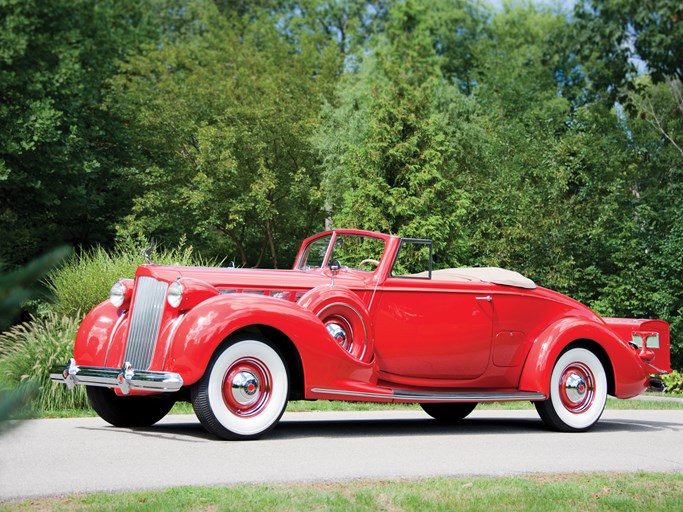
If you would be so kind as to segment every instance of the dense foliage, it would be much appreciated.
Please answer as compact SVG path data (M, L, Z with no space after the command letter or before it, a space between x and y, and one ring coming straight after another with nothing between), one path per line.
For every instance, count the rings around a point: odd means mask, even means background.
M74 338L83 315L108 297L111 286L120 276L133 276L136 268L141 262L140 250L133 242L106 251L99 247L76 254L58 266L54 267L67 253L66 249L60 248L33 262L25 268L14 272L10 277L0 275L0 296L23 298L30 290L27 286L46 273L44 281L53 301L40 301L40 306L30 320L13 326L5 332L0 333L0 433L3 427L1 421L28 399L34 397L32 405L35 411L43 413L62 410L88 408L84 386L78 386L73 390L53 384L49 378L51 368L56 365L62 365L72 357ZM182 242L175 248L155 250L151 255L154 261L160 264L187 265L213 264L211 261L203 261L194 254L191 246L184 246ZM10 309L17 301L0 301L0 315ZM23 283L26 287L5 289L5 283Z
M50 272L44 281L55 302L43 305L37 310L40 316L48 313L75 318L80 318L97 305L108 298L112 285L120 278L134 276L137 267L142 263L141 250L132 244L126 246L121 245L110 251L97 247L75 255L58 268ZM192 246L184 246L182 240L175 249L155 250L150 256L155 263L162 265L181 265L185 266L214 264L214 261L202 261L193 251Z
M59 247L31 262L26 266L7 273L0 267L0 330L6 328L16 316L25 302L42 293L36 283L49 272L68 255L69 249L65 247ZM0 333L0 435L16 424L7 420L21 414L26 414L30 403L39 392L39 384L31 379L18 379L8 383L6 379L2 377L2 368L12 352L19 350L19 344L13 342L4 344L5 333ZM46 377L48 372L42 372ZM6 389L8 384L11 389Z
M32 383L37 386L37 393L33 405L36 410L42 412L84 408L88 405L84 386L77 386L73 391L64 386L56 386L49 380L51 366L63 364L73 356L73 340L76 334L80 319L60 315L50 312L44 317L14 326L7 332L0 334L0 382L13 387L19 384Z
M10 266L21 264L63 242L87 249L99 243L108 250L125 239L154 236L171 245L184 236L204 256L247 266L289 266L300 239L329 225L368 228L435 240L437 265L494 265L510 267L585 302L602 315L656 317L672 322L675 366L683 367L683 6L679 0L579 0L571 12L514 0L496 9L479 0L261 0L253 3L239 0L0 0L0 259Z

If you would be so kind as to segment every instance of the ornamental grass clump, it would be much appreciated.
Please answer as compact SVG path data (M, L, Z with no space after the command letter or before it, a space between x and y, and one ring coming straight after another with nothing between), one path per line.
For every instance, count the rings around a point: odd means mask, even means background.
M60 315L68 316L74 318L84 315L95 306L109 297L109 290L116 280L123 277L132 277L137 266L143 262L141 256L118 250L108 252L99 246L95 248L75 255L62 266L54 271L47 277L46 282L55 299L54 303L45 306L48 310Z
M44 414L69 410L89 408L84 386L78 386L73 390L51 382L49 375L51 367L65 365L73 355L74 339L83 316L95 306L109 298L111 286L120 278L133 278L137 267L145 262L140 249L130 244L109 252L100 247L74 255L47 276L45 283L54 299L54 303L40 302L37 306L37 311L30 321L12 327L9 331L0 333L0 390L12 390L29 385L34 391L32 405L35 413ZM155 263L167 265L202 265L201 259L193 254L192 246L185 246L182 239L176 248L163 250L153 254L152 259Z
M73 354L73 344L79 323L79 319L57 314L49 311L43 318L34 318L30 321L15 326L5 333L0 334L0 387L13 389L33 383L37 388L37 393L33 402L35 412L43 413L68 409L87 409L87 400L84 386L77 386L74 390L70 390L65 386L52 383L49 376L51 366L65 364Z
M100 247L74 255L62 266L51 273L45 281L55 298L54 304L44 306L44 309L63 315L75 318L84 315L94 307L109 297L111 287L119 278L133 278L137 267L145 262L140 249L131 245L127 247L120 247L110 252ZM193 254L192 246L185 246L183 238L176 248L162 250L152 255L154 263L166 265L201 265L201 259Z

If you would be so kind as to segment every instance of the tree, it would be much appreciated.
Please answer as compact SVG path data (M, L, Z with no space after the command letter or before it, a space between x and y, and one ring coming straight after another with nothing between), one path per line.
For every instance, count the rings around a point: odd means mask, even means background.
M492 13L479 2L470 0L434 0L427 3L425 26L430 38L434 52L440 57L440 65L443 76L450 82L456 85L466 94L471 94L477 85L475 73L480 62L476 52L477 45L481 40L488 39Z
M308 191L318 186L317 163L308 142L320 101L336 71L327 69L317 49L292 45L280 36L268 16L261 20L226 19L209 5L197 18L203 30L154 47L130 60L112 81L112 96L108 106L120 117L130 120L129 135L138 163L128 171L138 190L131 212L118 227L122 237L140 232L164 240L175 240L184 234L202 253L234 261L241 266L278 265L294 258L295 242L322 223L322 210Z
M111 242L113 221L122 214L128 204L127 198L123 196L115 163L122 156L121 149L112 143L118 123L100 108L104 81L115 72L114 62L153 38L155 33L148 16L150 3L130 0L95 2L84 0L27 1L23 2L3 0L0 4L0 183L0 222L3 242L0 246L0 257L9 264L25 262L50 247L65 242L81 245Z
M481 133L476 123L476 110L473 104L442 76L439 59L430 39L426 4L409 1L392 5L386 28L386 37L373 40L372 51L364 60L357 72L351 72L342 80L336 101L339 106L327 105L322 126L315 140L324 162L324 187L328 211L334 224L381 230L405 236L429 237L435 240L440 265L453 265L466 260L467 230L464 221L469 197L463 186L476 170Z
M389 2L380 2L373 0L296 0L283 2L278 23L282 26L281 33L295 44L305 43L314 45L323 53L329 48L333 48L339 58L340 72L348 62L347 57L356 58L358 53L362 53L366 43L372 36L381 30L386 21ZM328 55L334 62L336 57Z
M667 145L671 145L674 152L683 158L683 116L678 110L678 99L670 94L670 84L652 84L650 75L635 80L635 89L629 92L626 103L634 114L647 122L656 134L662 141L662 151L667 152Z
M552 35L560 31L567 23L563 16L530 6L507 8L492 19L486 35L474 44L473 53L477 66L472 72L476 86L473 90L485 118L490 143L486 147L486 167L469 211L468 220L474 231L471 241L476 263L513 268L527 274L547 286L568 290L573 282L572 275L573 260L569 245L580 225L570 184L577 172L565 158L562 142L567 132L571 109L571 102L560 94L555 70L564 66L562 52L555 51Z
M595 90L608 92L611 99L623 95L623 88L632 84L631 80L636 74L636 66L639 61L645 64L654 83L665 82L669 84L679 110L683 115L683 91L681 84L683 76L683 3L677 0L656 0L644 2L640 0L585 0L576 4L574 12L576 18L575 29L572 34L575 41L575 48L586 65Z
M615 101L624 140L610 151L623 157L621 189L622 203L620 229L609 232L613 266L603 274L600 285L593 288L594 306L602 314L664 318L672 323L672 354L675 368L683 364L683 342L679 334L683 299L679 280L680 262L676 255L683 251L680 228L682 206L680 185L683 169L683 74L683 4L674 0L639 1L635 0L587 0L577 4L574 13L576 20L570 33L575 42L574 48L590 82L586 88L587 95L612 105Z

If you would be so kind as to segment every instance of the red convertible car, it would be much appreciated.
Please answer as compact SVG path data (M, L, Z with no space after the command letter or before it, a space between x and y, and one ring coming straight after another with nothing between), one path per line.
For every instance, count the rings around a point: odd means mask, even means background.
M466 417L479 402L532 401L548 428L561 431L586 431L600 419L608 395L629 399L647 389L651 375L670 372L669 327L665 321L602 318L573 299L539 286L516 272L497 268L456 268L432 270L432 242L357 230L333 230L304 240L292 270L139 266L134 279L122 279L112 287L110 299L94 308L84 319L76 336L74 356L68 365L52 369L51 379L69 385L85 384L91 405L105 421L120 427L149 426L165 416L177 400L190 401L202 425L213 434L226 439L254 439L267 433L276 426L289 400L332 400L419 403L426 413L439 421L454 422Z

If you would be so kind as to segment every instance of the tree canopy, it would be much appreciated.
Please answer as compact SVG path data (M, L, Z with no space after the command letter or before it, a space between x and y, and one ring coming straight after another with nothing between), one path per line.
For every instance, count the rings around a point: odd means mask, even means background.
M438 266L495 265L514 269L587 303L603 315L658 317L672 322L675 364L683 366L683 74L683 4L675 0L582 0L570 11L529 2L507 2L497 9L480 0L259 0L54 0L0 0L0 259L11 268L65 242L84 249L153 236L171 246L183 237L206 257L246 266L289 267L300 239L327 226L366 228L434 239Z

